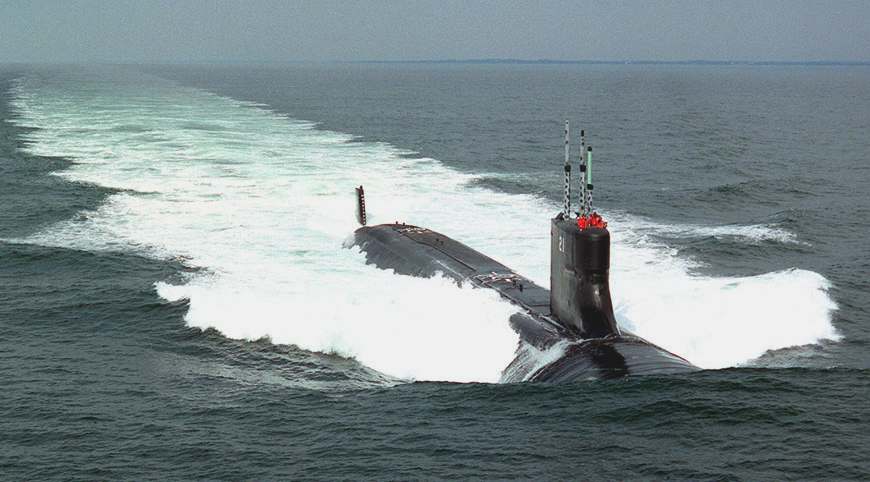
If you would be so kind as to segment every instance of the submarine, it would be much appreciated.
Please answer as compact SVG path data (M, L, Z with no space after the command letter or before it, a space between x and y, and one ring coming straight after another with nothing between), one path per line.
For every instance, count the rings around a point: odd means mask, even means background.
M579 210L572 212L572 182L570 156L569 123L565 122L564 202L562 210L550 220L550 290L545 289L501 263L445 235L427 228L403 223L367 225L364 186L357 187L357 219L361 227L355 230L347 245L358 247L365 256L367 263L403 275L422 277L446 276L463 285L468 283L477 288L494 290L518 308L507 321L519 337L515 359L502 371L501 382L538 382L561 383L593 379L609 379L630 376L674 374L700 370L687 360L620 327L614 315L609 286L610 251L611 241L607 223L592 207L592 147L586 144L585 131L581 130L579 165Z

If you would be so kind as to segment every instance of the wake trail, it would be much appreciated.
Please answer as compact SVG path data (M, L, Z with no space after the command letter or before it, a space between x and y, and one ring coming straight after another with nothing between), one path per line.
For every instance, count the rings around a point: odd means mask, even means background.
M188 276L183 284L155 283L158 294L168 300L188 299L191 305L185 319L190 326L217 329L228 337L246 339L269 337L272 341L350 357L389 375L418 380L495 381L513 356L518 340L506 321L515 308L487 290L460 288L444 278L417 279L374 269L357 250L341 248L354 229L354 186L365 184L371 224L403 220L441 231L508 265L544 286L548 285L549 217L560 208L553 203L530 195L507 194L475 186L475 176L456 171L433 159L407 159L404 151L385 143L353 142L350 135L323 130L250 102L243 102L147 76L113 70L110 81L92 74L23 78L13 89L18 124L36 128L27 135L31 154L68 157L76 163L58 176L122 190L82 220L60 222L31 237L29 242L94 250L128 250L161 259L183 257L204 270ZM676 257L674 250L650 240L650 221L612 212L612 288L620 324L705 368L737 366L769 350L839 338L830 320L835 305L827 293L829 282L817 273L797 269L743 278L704 277L690 274L692 262ZM768 226L713 227L660 224L664 232L724 232L730 236L789 240L790 234Z

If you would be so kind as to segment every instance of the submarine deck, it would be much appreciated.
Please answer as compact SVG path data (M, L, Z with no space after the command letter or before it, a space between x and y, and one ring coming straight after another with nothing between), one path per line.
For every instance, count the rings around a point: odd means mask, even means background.
M550 307L550 292L501 263L449 237L430 229L412 225L394 223L360 227L357 231L355 244L360 245L367 257L367 261L383 269L394 269L397 273L415 276L430 277L440 273L461 283L467 281L478 287L493 289L505 298L558 329L563 330L562 325L552 318ZM371 243L377 243L380 249L371 249Z

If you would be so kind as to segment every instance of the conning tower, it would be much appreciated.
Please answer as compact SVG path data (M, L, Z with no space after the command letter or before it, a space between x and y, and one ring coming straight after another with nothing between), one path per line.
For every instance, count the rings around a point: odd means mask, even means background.
M610 232L606 229L607 223L592 209L592 147L586 144L585 131L581 130L580 155L580 190L579 211L571 213L571 175L569 137L569 122L565 122L565 181L563 209L551 222L550 311L565 327L583 338L598 338L620 334L613 312L609 283Z
M620 334L613 312L609 283L610 232L605 228L591 227L580 229L575 219L555 217L551 223L551 234L550 305L551 311L564 327L576 332L581 338L601 338L606 336Z

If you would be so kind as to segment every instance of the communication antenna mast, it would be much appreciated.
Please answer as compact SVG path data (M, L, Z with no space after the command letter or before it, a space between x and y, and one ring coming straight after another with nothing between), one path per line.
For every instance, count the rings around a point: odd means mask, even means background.
M564 193L564 197L563 216L566 218L570 217L571 189L571 169L569 155L570 155L569 136L569 121L565 120L565 149L564 170L565 174Z
M586 188L587 192L586 199L586 207L587 213L593 213L592 197L593 186L592 179L592 146L590 145L586 147L586 171L585 175L586 179Z
M357 200L357 206L356 215L358 223L362 226L365 226L367 223L367 218L365 202L365 197L364 190L362 184L356 188Z
M579 156L580 162L580 177L579 182L580 186L579 201L579 210L578 212L579 216L588 216L589 214L586 202L587 197L586 178L586 149L585 130L581 130L580 139L580 152Z

